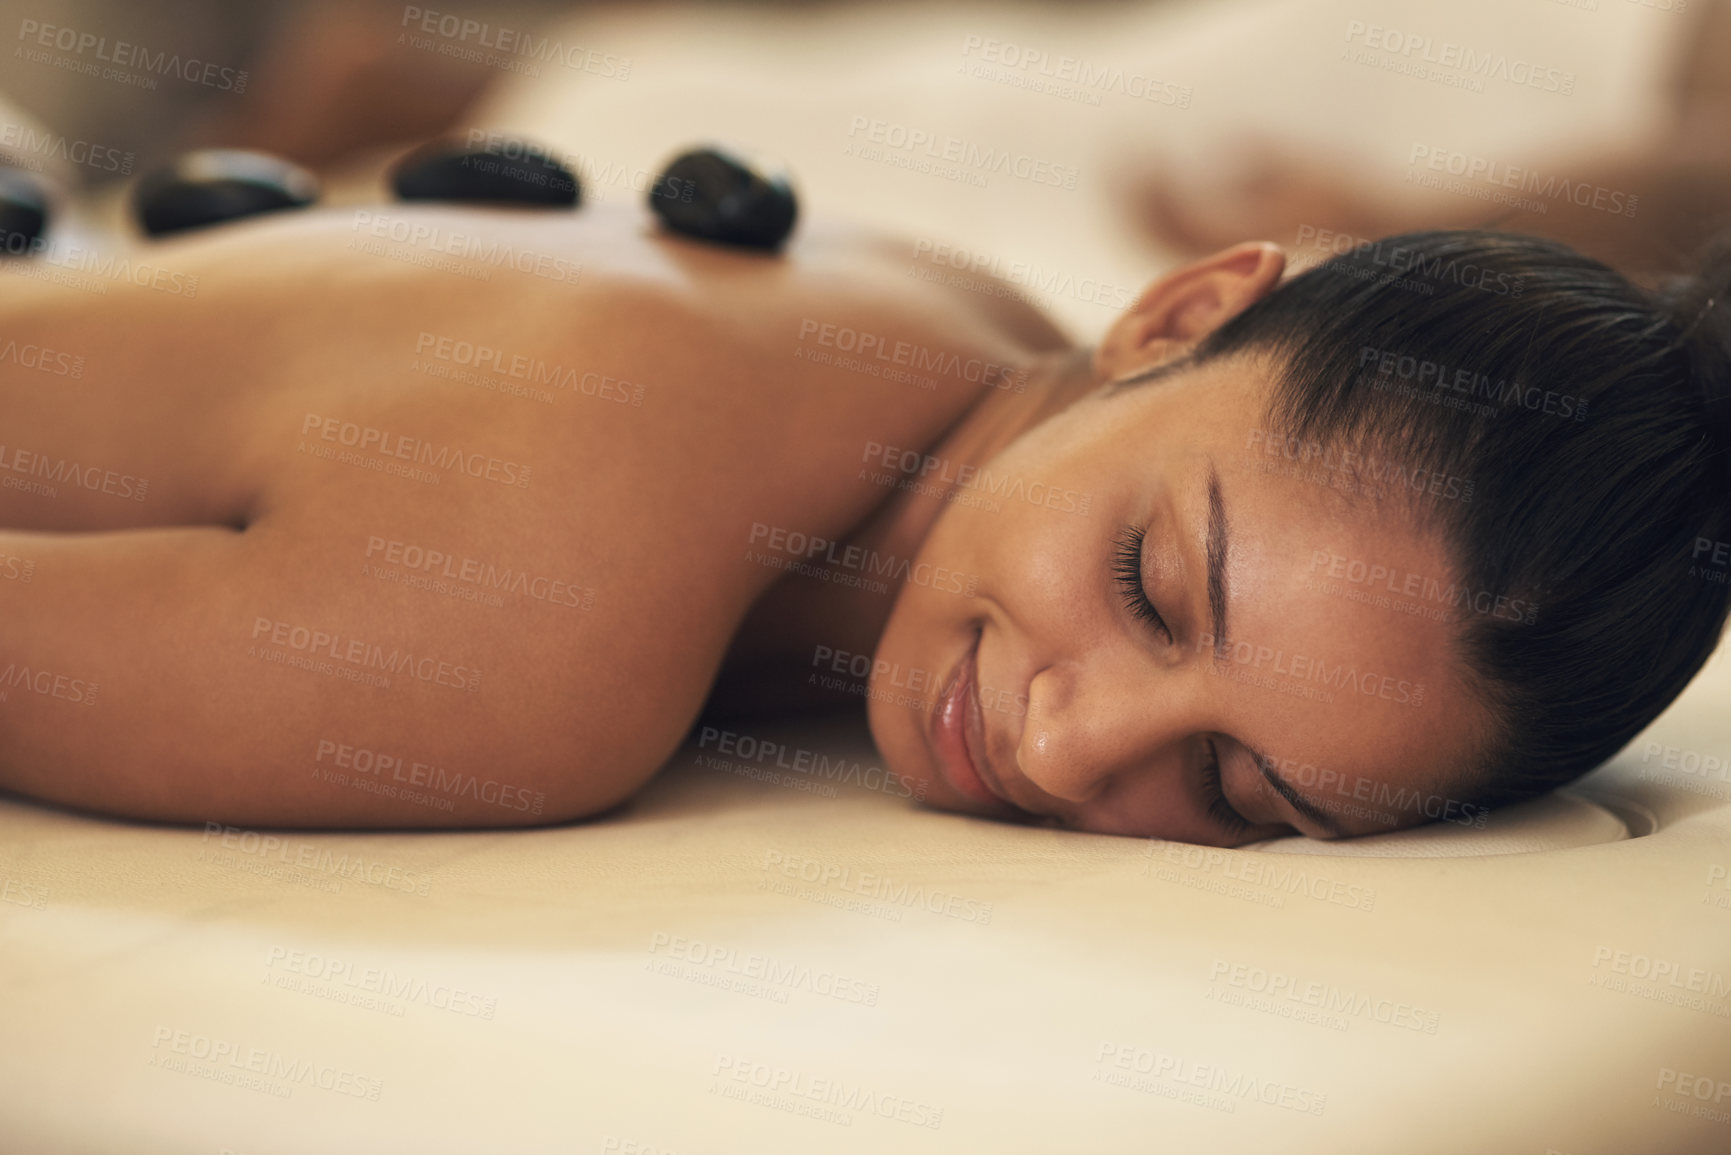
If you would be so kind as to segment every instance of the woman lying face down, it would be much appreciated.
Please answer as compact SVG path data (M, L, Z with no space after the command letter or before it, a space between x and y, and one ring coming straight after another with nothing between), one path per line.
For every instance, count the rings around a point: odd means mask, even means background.
M752 700L789 710L836 654L868 655L867 716L886 768L929 804L984 816L1230 846L1282 833L1353 836L1436 819L1461 822L1573 779L1615 752L1678 694L1717 642L1728 604L1724 265L1652 295L1554 243L1469 231L1398 236L1290 278L1274 246L1242 244L1160 279L1088 351L1070 347L1037 312L1000 295L908 276L907 249L814 224L780 259L741 255L669 236L597 206L569 216L395 207L288 215L149 249L154 263L199 279L196 302L140 286L93 298L55 285L8 299L7 321L22 343L84 356L78 379L0 357L0 636L0 788L128 818L320 827L524 825L596 816L630 797L673 755L697 718L722 719ZM557 257L582 278L463 277L390 248L396 225L443 247Z
M1233 845L1294 831L1321 839L1375 833L1439 818L1462 823L1575 778L1614 753L1677 695L1716 644L1727 613L1726 565L1710 565L1711 544L1727 540L1726 308L1723 265L1650 301L1609 270L1549 242L1474 232L1397 236L1279 283L1279 259L1234 249L1155 284L1076 371L1099 386L1016 440L961 484L922 545L918 560L968 577L969 598L911 583L897 600L874 659L870 725L887 763L941 807L1000 817L1042 816L1077 829ZM930 476L956 474L942 463L920 462ZM896 693L911 677L930 693Z

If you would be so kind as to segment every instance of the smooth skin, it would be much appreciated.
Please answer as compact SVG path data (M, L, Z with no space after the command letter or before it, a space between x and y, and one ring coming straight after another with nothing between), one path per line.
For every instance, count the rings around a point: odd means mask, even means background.
M814 654L853 651L947 667L970 622L986 622L983 669L1027 698L1026 715L994 731L994 756L1023 807L984 808L932 786L931 801L957 809L1224 844L1306 825L1253 774L1232 742L1432 790L1472 746L1475 716L1441 624L1295 588L1324 546L1446 576L1446 558L1403 502L1341 498L1314 484L1260 475L1230 452L1259 421L1267 368L1218 366L1107 396L1106 382L1172 357L1278 282L1284 261L1271 245L1239 245L1157 282L1092 354L1070 348L1043 317L1008 298L935 286L907 275L910 247L821 224L807 226L782 258L735 253L664 236L636 209L558 214L394 206L378 211L425 229L531 254L523 268L428 265L430 246L371 241L356 209L238 223L131 254L199 282L195 297L114 280L102 295L13 275L0 280L7 340L83 358L78 377L0 351L0 718L0 787L87 810L146 819L328 827L512 826L579 819L612 809L656 773L705 708L718 719L811 706ZM1422 707L1349 694L1330 707L1202 672L1194 470L1209 455L1231 507L1230 603L1235 635L1292 652L1342 649L1428 690ZM1095 494L1089 514L965 505L934 487L886 488L866 460L885 445L960 464L1005 464ZM1121 520L1150 517L1150 592L1173 627L1170 645L1115 612L1101 550ZM1227 790L1256 826L1230 835L1199 817L1192 753L1201 733L1225 735ZM888 767L911 782L934 775L910 709L885 711L874 694L869 717ZM863 557L910 562L884 591L826 580ZM971 598L930 581L932 560L975 579ZM473 345L501 351L485 368L462 364ZM548 402L512 393L540 374ZM419 477L387 469L423 449Z

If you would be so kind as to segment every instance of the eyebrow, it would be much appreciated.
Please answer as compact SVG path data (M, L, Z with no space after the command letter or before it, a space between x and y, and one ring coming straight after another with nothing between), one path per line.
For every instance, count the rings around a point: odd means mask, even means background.
M1209 510L1206 544L1206 581L1216 659L1224 659L1230 651L1227 629L1227 605L1226 562L1230 541L1230 527L1221 493L1218 472L1210 460L1207 483Z
M1272 788L1289 803L1298 814L1320 827L1332 837L1343 838L1348 837L1336 818L1302 795L1274 771L1273 767L1277 763L1255 748L1241 742L1250 755L1256 767Z

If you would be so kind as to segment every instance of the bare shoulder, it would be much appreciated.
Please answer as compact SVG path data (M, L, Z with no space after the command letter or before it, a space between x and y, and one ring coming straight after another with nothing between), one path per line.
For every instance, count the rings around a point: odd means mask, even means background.
M856 479L866 443L928 444L1048 334L1019 330L976 302L907 278L897 243L842 227L812 226L783 258L740 254L663 236L640 214L585 210L575 216L393 206L312 213L152 248L151 260L199 283L196 301L137 286L103 301L100 326L87 308L41 309L33 323L48 340L63 325L91 366L76 390L7 393L0 417L22 445L82 442L152 482L148 502L91 497L87 509L38 504L62 520L0 541L44 577L7 609L8 660L102 688L83 726L51 695L10 705L0 784L73 804L148 817L324 825L486 825L575 817L611 807L655 771L694 719L740 620L779 573L749 560L755 528L766 525L839 539L872 514L883 495ZM539 793L543 810L512 808Z

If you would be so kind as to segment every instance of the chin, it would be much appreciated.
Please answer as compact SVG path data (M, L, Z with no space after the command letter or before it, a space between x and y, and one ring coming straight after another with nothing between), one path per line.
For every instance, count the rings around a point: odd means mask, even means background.
M961 658L974 640L977 615L958 612L955 594L911 586L901 590L875 647L866 703L869 732L887 771L899 778L924 804L943 810L991 817L997 814L996 808L962 792L946 775L930 733L937 703ZM930 535L917 560L935 563Z
M884 768L910 790L916 800L948 809L941 798L948 793L946 786L937 777L919 729L921 719L915 712L876 693L868 692L866 700L868 726L872 741L884 763Z
M915 801L932 808L951 812L983 814L984 808L956 791L942 777L924 735L925 715L896 702L888 694L872 693L867 695L867 719L872 741L883 761L884 769L907 787Z

